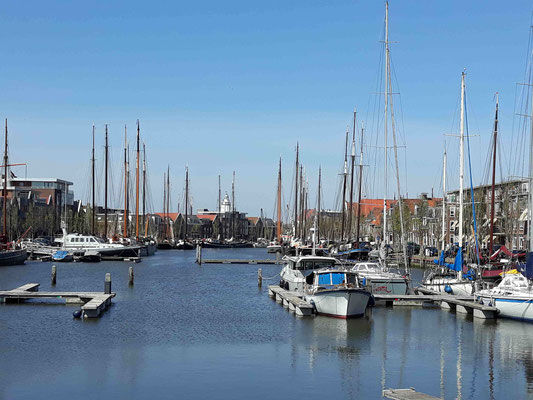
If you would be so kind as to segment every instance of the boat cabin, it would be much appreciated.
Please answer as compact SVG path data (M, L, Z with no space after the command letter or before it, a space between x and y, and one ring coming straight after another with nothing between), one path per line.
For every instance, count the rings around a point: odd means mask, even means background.
M336 258L328 257L304 256L302 257L286 257L287 263L290 269L295 270L306 271L320 269L333 268L337 262Z
M519 274L505 274L501 282L498 286L499 289L514 291L519 290L529 290L529 283L527 279L523 275Z
M377 263L371 262L367 262L365 263L359 263L354 266L352 270L355 272L364 273L377 273L382 272L383 268Z
M327 289L336 288L340 286L353 287L358 287L358 282L356 273L348 271L336 270L325 270L321 271L314 271L314 273L310 275L306 278L306 283L320 289Z

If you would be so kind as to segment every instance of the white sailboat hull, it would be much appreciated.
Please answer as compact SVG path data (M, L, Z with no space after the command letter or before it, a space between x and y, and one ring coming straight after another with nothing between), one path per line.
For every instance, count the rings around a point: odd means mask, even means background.
M430 280L423 282L422 286L428 289L441 293L457 295L465 296L469 296L473 294L474 290L472 283L472 281L462 280L455 278L434 278ZM450 288L452 292L446 292L446 287Z
M361 289L350 289L340 289L326 290L310 295L305 296L306 300L313 303L318 314L339 318L351 318L363 316L369 301L371 295L368 291Z
M533 322L533 298L530 296L516 296L512 295L506 296L499 296L479 295L478 298L486 305L491 305L497 308L499 312L498 316L501 317L529 321Z

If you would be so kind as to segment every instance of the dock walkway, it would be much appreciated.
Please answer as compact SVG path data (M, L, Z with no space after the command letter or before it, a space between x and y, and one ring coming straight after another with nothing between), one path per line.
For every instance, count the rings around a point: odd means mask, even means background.
M314 315L315 309L313 305L308 302L304 301L302 294L295 292L288 291L282 288L278 285L271 285L268 287L269 297L274 298L276 302L281 303L283 307L287 308L291 311L295 312L296 315L301 316L310 316Z
M14 289L6 291L0 291L0 302L9 303L20 303L32 299L64 299L67 304L82 304L81 310L83 318L96 318L110 306L112 298L116 296L116 292L108 294L100 292L38 292L40 283L30 283Z
M280 264L280 262L274 259L251 260L247 259L202 259L201 262L207 264L251 264L255 265L262 264Z

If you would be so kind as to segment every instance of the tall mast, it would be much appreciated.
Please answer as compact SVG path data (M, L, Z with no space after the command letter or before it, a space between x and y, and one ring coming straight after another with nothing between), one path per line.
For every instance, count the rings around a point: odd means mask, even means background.
M188 238L187 237L188 231L188 211L189 203L188 205L189 193L189 183L188 170L188 166L186 166L185 190L185 226L184 239Z
M304 227L304 210L305 206L304 201L305 193L304 189L303 172L303 165L300 165L300 209L299 214L300 212L299 220L300 218L299 229L299 236L303 241L304 239L305 234Z
M279 164L278 177L277 199L277 240L278 244L281 244L281 235L282 223L281 202L281 186L282 180L281 169L281 165L282 161L280 156Z
M360 232L360 228L361 206L362 188L363 166L363 150L364 128L364 122L363 122L361 130L360 158L359 169L358 195L357 219L356 236L357 248L359 248Z
M316 237L319 241L320 239L320 226L321 206L321 166L319 166L318 188L317 211L316 228Z
M92 157L91 161L92 163L92 216L91 233L94 237L95 233L95 214L96 210L95 201L95 126L93 122L92 131Z
M167 193L166 176L166 172L164 172L164 184L163 203L163 210L164 230L164 236L166 240L167 238L167 230L168 232L167 225L167 219L166 208L167 200L166 202Z
M444 149L443 164L443 189L442 212L442 233L441 250L444 251L446 243L446 216L447 218L446 211L446 181L447 173L446 175L447 161L447 157L446 148Z
M528 260L532 256L531 252L533 252L533 88L530 81L531 93L531 104L530 127L530 137L529 160L529 177L528 184L529 222L528 231L529 247Z
M108 213L108 146L108 126L106 123L105 128L105 190L104 198L105 196L104 205L104 237L107 241L107 237L108 229L107 231L108 221L108 217L107 219Z
M353 128L352 140L351 153L351 166L350 181L351 179L350 186L350 196L349 203L350 205L348 217L348 232L347 236L349 240L352 235L352 226L353 206L354 184L354 178L355 156L355 145L356 123L356 109L354 109Z
M143 185L142 200L142 206L143 224L145 228L144 236L147 237L147 229L145 208L146 202L146 156L145 145L143 142L143 177L142 181Z
M463 240L463 200L464 170L464 103L465 81L465 73L463 70L461 81L461 93L460 116L460 167L459 204L459 250L462 254ZM463 271L458 271L458 275L461 276Z
M385 79L384 106L384 191L383 214L383 239L385 244L388 244L387 231L387 210L388 174L388 106L389 96L388 92L389 86L389 67L390 63L389 58L388 25L388 1L385 2L386 7L385 20Z
M235 237L235 223L234 219L235 215L235 171L233 171L232 184L232 212L231 221L232 237Z
M3 233L4 239L7 244L7 192L8 170L8 128L7 117L5 120L5 139L4 162L4 174L3 197Z
M295 174L295 198L294 202L295 206L294 215L294 235L295 239L298 234L298 193L299 161L299 145L297 141L296 153Z
M167 238L170 237L170 179L169 177L170 173L169 166L167 166L167 183L166 181L167 189L167 196L166 200L167 204L166 203L167 221ZM174 238L169 238L172 239Z
M136 157L137 155L136 162L136 238L139 239L139 190L140 168L140 124L138 119L137 122L137 140Z
M127 153L127 128L125 124L124 139L124 208L123 231L123 237L126 238L127 236L128 214L128 176Z
M222 219L221 221L222 216L221 201L222 201L221 196L221 176L219 173L218 178L218 227L219 239L223 239L222 224Z
M495 207L495 188L496 166L497 138L498 132L498 114L499 102L498 93L496 93L496 105L494 126L493 141L493 159L492 161L493 165L492 174L491 197L490 237L489 238L489 258L493 253L493 239L494 229Z
M345 148L344 160L343 179L343 186L342 201L341 208L342 212L341 229L341 234L340 239L342 243L344 241L345 225L345 207L346 197L347 175L347 155L348 141L349 133L347 129L346 133Z

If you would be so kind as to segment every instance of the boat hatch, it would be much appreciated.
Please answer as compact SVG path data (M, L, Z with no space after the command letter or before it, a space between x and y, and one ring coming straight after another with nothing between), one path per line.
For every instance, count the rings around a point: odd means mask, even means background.
M528 283L527 279L523 276L516 275L514 276L506 276L502 281L499 287L518 289L527 289L528 287Z

